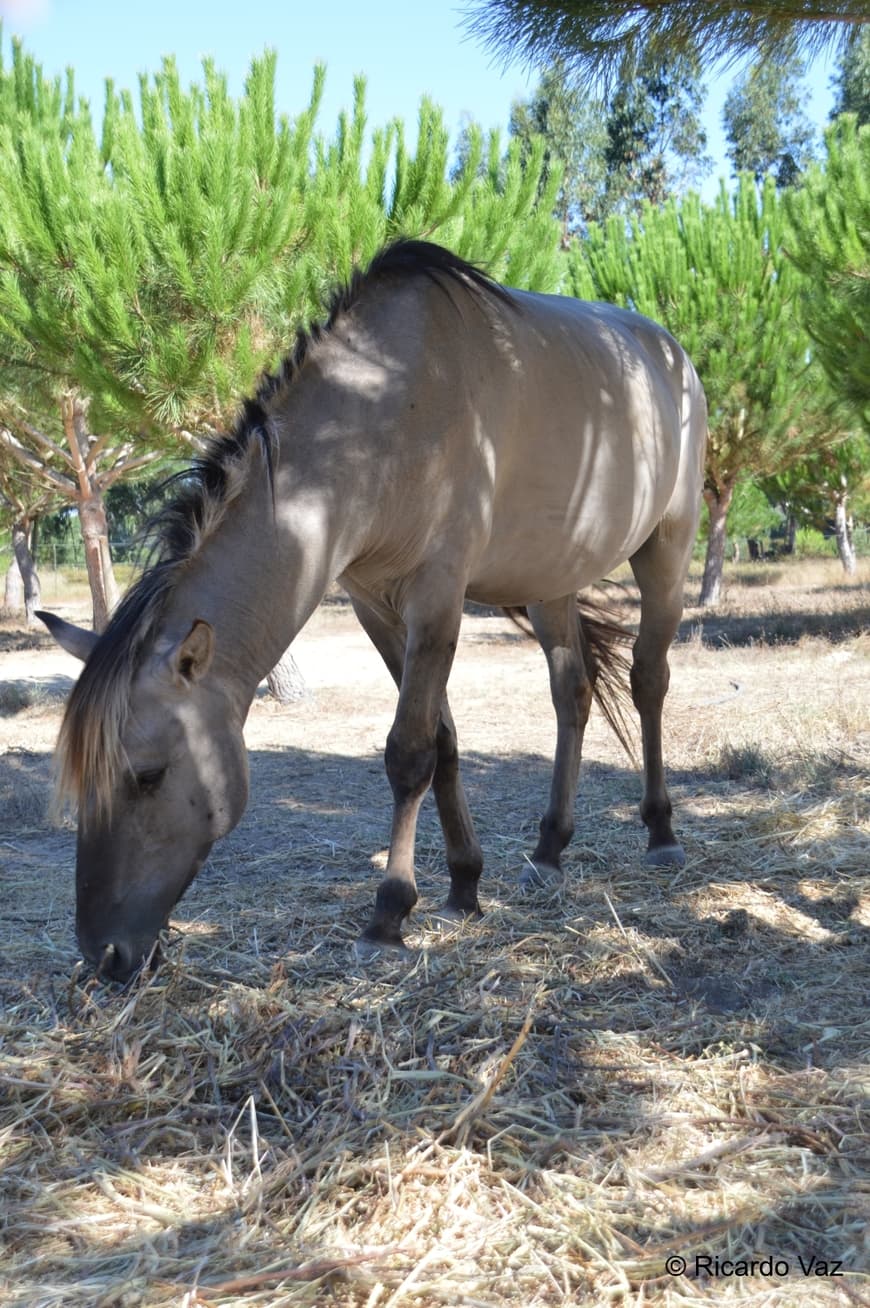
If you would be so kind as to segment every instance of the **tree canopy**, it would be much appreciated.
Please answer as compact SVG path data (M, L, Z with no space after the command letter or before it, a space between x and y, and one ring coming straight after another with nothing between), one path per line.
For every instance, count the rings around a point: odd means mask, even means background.
M870 430L870 125L859 127L854 115L842 115L825 133L825 161L810 168L801 187L787 198L791 228L787 240L790 257L803 274L801 299L805 322L815 344L815 351L828 376L832 391L846 402Z
M831 82L836 94L831 113L832 119L846 112L856 114L859 126L870 122L870 19L868 25L861 29L856 39L843 51L839 66Z
M791 40L797 53L808 59L824 50L843 50L861 24L870 21L870 10L865 0L802 0L799 4L760 0L744 3L722 0L701 4L677 0L470 0L465 10L468 29L506 64L516 59L543 67L561 59L586 79L617 80L626 59L636 61L643 51L658 59L684 54L700 56L706 66L732 62L747 56L771 54Z
M803 61L787 47L774 56L755 61L742 77L731 87L725 100L723 118L728 143L727 152L735 175L751 172L758 183L771 173L780 188L794 185L812 158L814 134L813 127L802 111L801 80L805 71Z

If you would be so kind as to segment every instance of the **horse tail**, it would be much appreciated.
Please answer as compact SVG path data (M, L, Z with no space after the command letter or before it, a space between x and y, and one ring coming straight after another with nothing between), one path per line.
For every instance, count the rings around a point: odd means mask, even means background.
M636 754L632 738L630 711L632 706L629 678L631 661L624 650L633 643L634 636L604 604L581 592L576 599L579 636L586 671L592 685L593 695L606 720L631 760L636 763ZM527 636L535 636L526 606L503 607L504 614Z

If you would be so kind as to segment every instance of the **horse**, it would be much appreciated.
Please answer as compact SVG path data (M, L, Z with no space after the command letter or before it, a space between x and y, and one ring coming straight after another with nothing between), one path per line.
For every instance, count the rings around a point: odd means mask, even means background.
M230 434L218 437L186 474L155 522L155 551L100 636L45 612L42 618L60 644L85 662L66 706L57 747L57 792L77 807L76 931L82 953L109 980L126 981L154 954L161 930L215 843L237 824L247 804L249 779L242 727L259 685L337 579L398 687L398 703L384 753L393 806L387 866L360 944L367 949L403 949L402 925L417 901L414 862L417 811L431 785L443 831L450 886L443 912L450 917L476 916L483 857L463 788L447 685L466 599L525 613L548 663L558 733L551 790L530 864L543 880L561 873L560 858L570 838L584 729L594 692L599 698L618 653L612 629L593 608L577 610L576 595L628 559L641 593L641 610L630 670L630 690L641 724L648 864L682 865L663 769L660 717L669 679L667 654L677 630L701 500L706 432L705 394L688 356L663 328L627 309L507 288L437 244L404 238L387 246L334 293L324 321L299 333L295 347L244 405Z

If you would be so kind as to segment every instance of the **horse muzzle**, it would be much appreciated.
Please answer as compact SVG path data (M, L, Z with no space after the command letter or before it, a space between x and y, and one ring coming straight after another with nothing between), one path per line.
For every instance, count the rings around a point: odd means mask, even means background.
M77 930L77 938L84 957L91 963L99 977L122 984L128 982L144 967L155 968L159 961L159 945L157 935L126 937L120 932L114 932L114 939L106 939L100 934L94 936L80 926Z

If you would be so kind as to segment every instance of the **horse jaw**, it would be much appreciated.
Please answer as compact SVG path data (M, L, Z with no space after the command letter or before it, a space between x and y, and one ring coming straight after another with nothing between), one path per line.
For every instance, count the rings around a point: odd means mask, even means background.
M78 627L47 611L36 611L35 616L40 619L60 646L73 656L82 661L86 661L99 639L98 633Z

